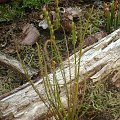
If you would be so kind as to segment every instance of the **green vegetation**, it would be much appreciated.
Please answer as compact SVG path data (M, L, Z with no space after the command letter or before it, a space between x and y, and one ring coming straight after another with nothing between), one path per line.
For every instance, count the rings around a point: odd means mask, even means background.
M19 87L23 81L22 79L24 78L20 75L21 74L15 73L10 69L9 69L6 67L4 67L0 65L0 96L3 95L3 94L8 92L11 91L17 87ZM19 79L16 79L17 78Z
M44 5L43 4L48 2L48 0L23 0L23 4L22 7L25 8L30 8L30 9L34 8L38 9L42 6L40 5Z
M88 24L90 19L91 13L92 15L93 7L84 27L82 25L80 19L80 24L81 28L80 33L81 36L79 40L80 54L79 52L78 64L76 54L74 55L75 61L75 79L72 86L71 84L70 90L67 84L67 78L65 74L65 71L63 63L62 56L60 53L58 46L57 48L54 32L54 30L47 10L44 6L43 12L47 21L49 27L50 33L50 40L47 41L44 47L44 51L42 48L38 43L36 43L37 45L38 51L39 65L41 73L43 80L44 87L45 91L45 97L44 97L40 94L38 89L37 89L32 81L28 75L28 74L24 66L24 62L21 58L19 52L18 54L18 49L17 47L17 52L19 59L20 60L24 71L26 75L26 77L32 86L35 91L43 102L44 102L46 106L54 116L56 120L78 120L78 114L76 114L78 109L77 105L78 103L78 90L79 80L80 64L82 53L82 49L84 41L85 36L88 28ZM58 78L55 73L56 68L55 66L56 62L59 66L63 81L63 86L65 90L67 101L68 110L66 112L66 109L64 107L64 103L62 102L61 93L60 91L62 91L59 82ZM74 22L72 22L72 43L74 50L74 54L76 51L76 47L77 35L76 26ZM49 51L52 51L51 55L53 59L50 62L49 55L47 48L48 43L51 43L51 50ZM48 70L47 65L49 61L49 69L53 76L52 80L50 80L48 74ZM66 43L66 47L68 48L66 37L65 33L64 32ZM71 80L71 72L69 71L69 77ZM58 25L60 24L59 21L61 20L56 20ZM54 55L56 55L56 59L54 61ZM70 69L71 66L69 62L69 69ZM67 51L68 55L69 58L69 51ZM82 32L83 27L84 28L84 29ZM59 19L59 16L57 18ZM59 15L58 13L56 14ZM47 100L47 104L46 102Z
M16 1L15 2L11 2L8 4L4 4L0 5L0 14L1 18L0 16L0 22L3 22L13 20L13 18L19 18L23 16L24 14L24 9L19 5L20 3Z
M120 96L119 91L115 90L116 89L112 90L113 89L109 88L110 83L109 85L109 79L106 83L106 80L105 82L101 81L96 84L91 83L87 84L86 92L85 94L83 103L80 106L79 112L82 119L83 117L86 120L88 118L92 118L92 120L98 120L96 119L100 120L99 119L101 120L106 119L104 120L108 119L111 120L115 120L119 117L120 113ZM103 119L100 118L102 118L102 117L103 115ZM106 113L106 117L104 115L105 115Z
M13 20L15 18L21 18L24 14L25 16L25 11L28 9L40 9L40 8L43 4L48 2L48 0L15 0L13 1L12 1L8 3L4 4L0 4L0 22L3 22Z
M109 5L105 3L104 4L104 15L105 19L106 31L110 33L112 31L113 31L118 28L119 25L120 27L120 14L119 5L119 1L117 0L112 0L112 3L109 3Z

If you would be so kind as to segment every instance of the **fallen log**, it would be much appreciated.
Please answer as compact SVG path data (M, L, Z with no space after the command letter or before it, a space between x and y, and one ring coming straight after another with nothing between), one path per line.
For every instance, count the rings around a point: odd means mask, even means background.
M94 82L98 81L102 79L105 80L109 77L112 82L118 87L120 87L120 28L112 33L91 46L84 49L83 52L84 53L81 59L80 76L80 81L84 80L82 79L88 79L88 78ZM1 118L5 118L15 120L34 120L38 118L42 120L44 119L47 112L47 109L43 103L35 92L31 86L27 86L27 87L23 89L0 100L0 114ZM75 72L75 62L74 55L73 55L69 57L70 61L70 65L71 79L72 81L70 81L69 73L68 60L64 61L65 76L66 76L68 84L73 81L75 77L74 70ZM39 91L43 96L45 92L45 91L43 87L42 79L39 80L39 81L35 83L35 85L39 90ZM64 84L63 78L59 68L56 71L56 75L58 80L61 85ZM63 103L66 103L66 99L64 94L61 95ZM52 80L53 76L52 74L49 74L49 79ZM75 56L79 56L79 52L77 52ZM77 61L78 63L78 59L77 57ZM87 78L86 77L87 74Z
M0 52L0 65L7 67L8 67L14 71L20 74L24 77L25 77L24 70L23 71L22 66L20 62L12 57L2 52ZM26 65L27 66L25 66L28 72L28 74L31 78L34 74L35 76L38 72L38 70L33 69Z

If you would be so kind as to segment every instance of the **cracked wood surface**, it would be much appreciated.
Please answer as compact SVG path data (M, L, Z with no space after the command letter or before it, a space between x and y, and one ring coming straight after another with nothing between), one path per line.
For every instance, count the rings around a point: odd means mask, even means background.
M80 76L80 81L81 81L86 78L85 75L88 74L89 74L90 79L94 81L95 82L100 80L103 79L110 74L115 71L115 73L112 77L111 79L119 88L120 86L120 28L112 33L91 46L84 49L83 52L84 53L81 59ZM14 120L33 120L38 118L39 117L41 118L46 114L47 110L47 109L43 103L38 97L31 86L29 86L25 88L0 100L0 116L2 116L4 118L11 118ZM71 77L73 81L75 76L74 74L75 68L74 59L74 55L73 55L69 57L70 61L70 63ZM67 59L64 63L65 74L67 79L68 85L70 81L69 74L69 70L68 63ZM42 82L42 79L39 80L39 81L35 83L36 86L39 90L42 95L45 93ZM64 83L62 75L59 68L56 71L56 75L58 80L61 85ZM52 82L53 75L51 74L49 74L49 78ZM64 94L63 94L62 98L63 102L67 102L66 101ZM79 52L77 52L76 55L77 56L79 55ZM78 58L77 57L77 62L78 62Z

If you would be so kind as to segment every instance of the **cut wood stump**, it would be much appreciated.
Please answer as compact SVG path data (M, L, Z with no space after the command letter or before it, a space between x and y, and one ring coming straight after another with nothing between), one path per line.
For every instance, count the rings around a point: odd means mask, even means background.
M112 33L91 46L87 47L88 48L83 49L83 55L81 59L80 75L80 79L79 81L80 83L83 79L88 79L88 76L91 81L96 82L102 79L105 80L109 77L110 78L109 80L113 82L117 87L120 87L120 28ZM27 87L14 93L14 94L9 95L6 97L1 99L0 102L0 114L1 118L5 119L6 118L14 120L34 120L38 118L40 119L38 120L43 120L47 112L47 109L43 103L35 92L31 86L27 86ZM64 61L64 65L65 73L67 80L68 84L74 80L75 76L74 72L75 70L75 62L74 55L73 55L69 57L70 61L70 68L72 81L70 81L69 73L68 60ZM39 90L39 92L43 95L44 95L45 91L43 87L42 79L39 80L39 81L35 83L35 85ZM59 68L56 71L56 75L62 88L62 84L64 84L63 78ZM61 98L64 103L66 103L66 99L64 94L62 94ZM53 75L49 73L49 79L51 80L53 79ZM76 56L79 56L79 50L76 54ZM77 61L78 63L78 59L77 57ZM87 74L87 78L86 77Z

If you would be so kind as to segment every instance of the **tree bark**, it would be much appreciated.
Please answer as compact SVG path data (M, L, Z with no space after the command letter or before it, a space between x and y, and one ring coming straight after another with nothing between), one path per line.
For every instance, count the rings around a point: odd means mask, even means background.
M80 82L84 79L88 79L88 78L94 82L98 81L102 79L105 80L109 77L112 82L118 87L120 87L120 28L112 33L91 46L84 49L83 50L84 55L83 53L81 60L80 75ZM41 120L43 120L43 119L47 112L47 109L43 103L35 92L31 86L29 86L25 88L0 100L0 112L1 116L5 119L6 118L10 120L10 117L13 120L34 120L38 118ZM74 80L75 76L74 72L75 70L75 62L74 55L73 55L69 57L70 61L70 65L71 77L72 81ZM67 79L68 85L71 81L70 82L69 72L68 61L67 59L64 63L65 74ZM35 85L39 90L39 91L43 96L45 92L45 91L43 87L42 79L39 80L39 81L35 83ZM56 71L57 80L58 79L60 84L64 83L62 75L59 68ZM64 94L61 95L63 103L66 103L66 99ZM50 80L52 80L53 76L54 75L50 74L49 75ZM78 61L79 52L76 53L77 59L77 63Z

